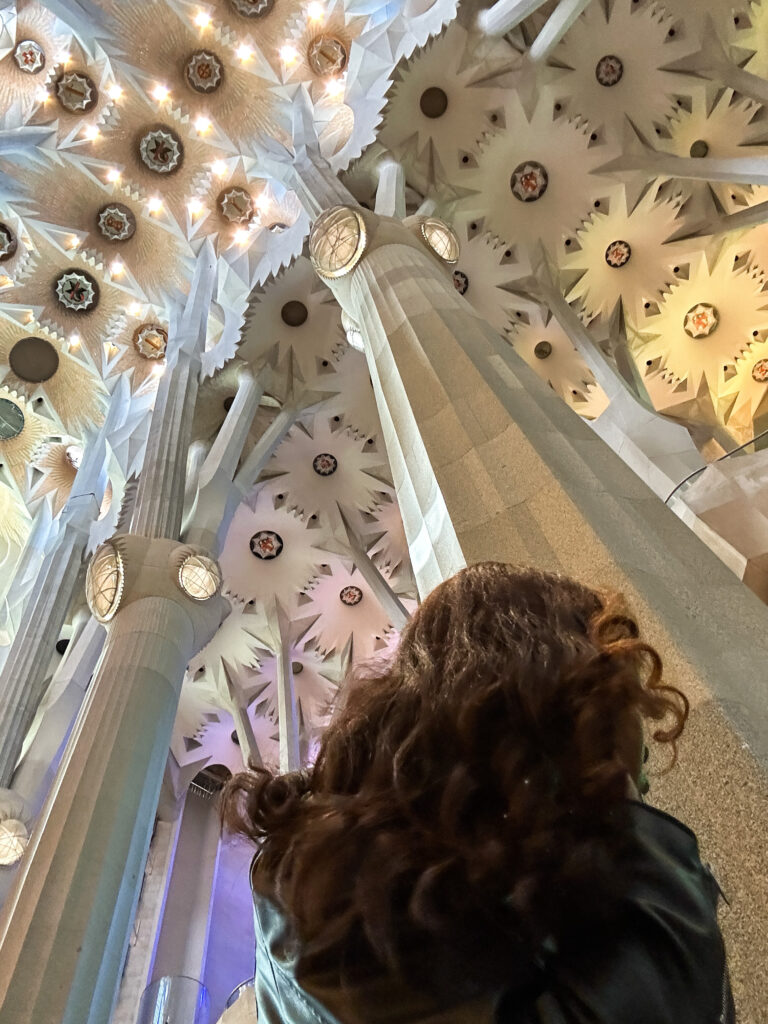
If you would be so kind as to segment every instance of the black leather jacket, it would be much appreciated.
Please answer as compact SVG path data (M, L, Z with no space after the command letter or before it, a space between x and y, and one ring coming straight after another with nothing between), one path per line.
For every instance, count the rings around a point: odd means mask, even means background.
M283 915L268 900L255 896L257 952L256 989L260 1024L736 1024L723 943L715 916L719 889L709 869L700 860L695 834L677 820L649 806L632 802L630 812L636 841L632 851L632 882L622 903L619 925L571 964L554 954L544 962L537 992L508 990L447 1010L439 1008L424 994L409 991L385 976L371 982L352 999L329 978L305 978L297 983L295 958Z

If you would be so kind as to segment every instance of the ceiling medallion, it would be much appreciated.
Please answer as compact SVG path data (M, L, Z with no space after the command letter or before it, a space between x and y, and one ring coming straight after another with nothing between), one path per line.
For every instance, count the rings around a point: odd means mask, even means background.
M146 323L137 328L134 334L133 343L136 350L143 358L154 360L165 358L168 338L168 333L166 329L154 323Z
M55 92L60 105L70 113L81 113L90 111L96 106L98 99L98 93L94 82L86 75L80 72L72 71L63 73L55 81Z
M162 126L148 131L141 137L139 144L139 150L142 161L151 171L160 174L168 174L178 169L182 163L184 151L182 141L174 131L166 126Z
M14 402L5 398L0 398L0 441L6 441L12 439L20 434L24 428L25 423L23 410Z
M19 42L16 46L13 53L14 58L19 69L24 72L30 74L38 74L44 67L46 62L45 58L45 54L41 46L33 40L28 39Z
M310 233L309 245L311 261L316 271L320 276L333 279L341 277L351 272L361 259L365 248L367 238L364 220L357 210L346 206L336 206L325 211L315 220Z
M753 380L759 383L768 383L768 358L763 358L756 361L752 369L752 376Z
M719 316L717 310L710 303L699 303L689 309L684 318L683 327L685 331L690 337L695 339L707 337L713 333L719 324Z
M621 59L613 55L605 55L597 63L595 70L596 78L600 85L607 87L614 86L622 79L624 68Z
M453 280L454 286L458 292L462 295L466 294L469 286L469 279L465 272L458 270L453 270Z
M221 573L218 565L212 558L199 554L191 554L185 558L180 566L178 580L180 587L187 596L197 601L207 601L218 592L221 584Z
M283 549L283 540L278 534L272 531L263 530L258 532L251 537L250 542L250 548L252 553L258 558L262 560L271 560L278 557Z
M620 268L624 266L629 262L631 255L631 246L626 241L620 240L615 240L609 244L605 252L605 260L608 265L613 268Z
M348 606L354 606L360 603L363 598L363 592L359 587L352 585L348 585L341 590L339 596L342 603Z
M253 217L254 207L251 195L241 187L233 187L221 193L218 198L218 206L224 218L233 223L249 223Z
M347 62L347 50L341 40L334 36L323 34L316 37L310 42L307 52L307 59L311 69L318 76L338 75L345 69Z
M258 18L266 16L273 8L275 0L230 0L231 5L235 11L245 17L252 18Z
M98 226L101 233L105 238L111 241L125 241L133 237L136 229L136 222L134 214L129 208L120 203L111 203L101 208L98 212Z
M205 50L200 50L192 53L185 65L185 75L188 85L194 90L201 93L209 93L218 89L222 82L223 68L220 59L214 54Z
M315 472L321 476L329 476L336 472L338 465L338 461L332 454L326 453L321 453L315 457L312 464Z
M30 383L41 383L51 378L57 371L59 364L59 356L57 350L50 342L43 338L32 336L28 336L17 341L11 349L8 357L10 368L16 377Z
M99 289L97 281L89 273L71 268L62 273L56 280L54 284L54 290L60 304L70 310L77 312L85 312L96 307L99 299Z
M11 259L15 254L17 250L17 242L15 234L12 231L5 223L0 222L0 262L4 262Z
M534 352L535 357L541 360L548 358L552 352L552 343L546 340L542 340L535 345Z
M420 226L423 239L436 256L448 264L453 264L457 262L460 249L458 239L452 229L443 221L434 217L429 217L422 221Z
M510 186L513 194L519 200L523 202L531 202L539 199L546 192L548 185L548 174L544 166L535 161L525 161L517 166L513 172L510 182Z

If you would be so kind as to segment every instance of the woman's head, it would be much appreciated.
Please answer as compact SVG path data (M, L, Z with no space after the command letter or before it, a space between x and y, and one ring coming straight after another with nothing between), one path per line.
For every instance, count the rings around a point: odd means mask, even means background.
M643 718L657 722L654 739L675 744L687 714L687 701L677 690L661 683L661 661L618 598L606 597L569 579L497 563L480 563L463 570L431 593L406 627L394 659L381 670L354 678L323 739L315 767L300 777L275 778L264 772L236 779L228 790L224 814L228 825L261 841L256 886L283 906L295 924L309 964L313 957L360 961L360 949L390 967L412 975L416 963L432 964L460 956L466 974L486 983L509 969L511 956L531 953L546 936L564 937L575 914L588 913L615 882L615 860L621 842L627 775L639 773Z

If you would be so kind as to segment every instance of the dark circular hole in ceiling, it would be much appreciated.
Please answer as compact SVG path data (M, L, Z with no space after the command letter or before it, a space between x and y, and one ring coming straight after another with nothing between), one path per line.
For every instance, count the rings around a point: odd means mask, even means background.
M63 655L66 651L68 647L70 642L68 638L62 638L57 641L55 647L58 654Z
M552 349L552 344L548 341L544 340L537 343L534 349L535 356L539 359L545 359L551 355Z
M297 327L303 325L306 321L308 317L308 311L304 303L297 300L291 300L284 304L281 310L281 318L286 325L293 327Z
M30 336L19 340L12 348L9 354L9 362L12 372L20 379L33 383L39 383L49 380L57 371L59 364L59 356L54 346L46 340L38 337Z
M420 98L420 109L425 116L433 119L441 117L447 109L448 103L448 97L444 90L438 87L428 87L422 94Z
M709 151L709 147L707 142L703 140L695 140L690 147L690 157L695 158L703 158L707 156Z

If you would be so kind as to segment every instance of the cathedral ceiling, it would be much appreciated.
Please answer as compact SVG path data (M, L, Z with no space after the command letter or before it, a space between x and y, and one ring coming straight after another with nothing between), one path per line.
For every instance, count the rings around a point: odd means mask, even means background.
M234 519L220 562L232 613L189 669L174 741L177 760L239 763L230 711L233 695L249 712L264 757L278 757L273 614L279 607L286 616L305 751L315 742L345 667L388 650L397 633L348 548L348 529L355 533L407 612L416 596L364 356L348 344L337 306L303 254L309 222L297 199L269 171L291 151L296 111L310 111L323 153L360 201L372 206L382 159L404 166L409 213L426 203L453 226L462 245L453 283L578 414L596 420L609 399L532 283L548 260L562 291L603 354L628 351L650 402L664 415L720 427L738 444L768 426L768 232L762 205L768 202L768 2L702 5L692 0L593 0L544 57L529 50L557 6L549 0L503 38L478 31L478 5L408 0L404 5L342 0L154 0L132 5L106 0L18 0L0 12L0 565L12 566L41 502L58 514L67 496L87 433L100 422L116 379L127 373L135 403L125 427L111 439L110 487L92 543L107 537L131 502L175 301L189 286L195 255L210 241L219 260L193 438L203 452L223 422L244 363L259 371L267 387L245 451L255 443L289 397L300 399L301 413Z

